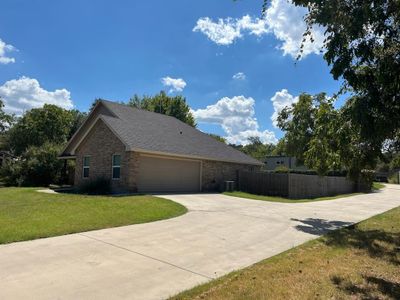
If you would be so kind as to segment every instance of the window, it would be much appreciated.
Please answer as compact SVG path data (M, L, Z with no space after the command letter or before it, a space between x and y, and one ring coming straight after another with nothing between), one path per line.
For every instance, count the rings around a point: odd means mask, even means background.
M120 178L121 160L121 155L113 155L112 160L112 179L118 179Z
M83 178L87 178L89 177L90 161L90 157L88 156L84 156L83 159Z

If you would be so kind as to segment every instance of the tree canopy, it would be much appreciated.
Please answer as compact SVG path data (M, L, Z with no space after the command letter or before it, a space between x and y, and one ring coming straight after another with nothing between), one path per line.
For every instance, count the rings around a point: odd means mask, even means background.
M208 133L208 135L218 141L226 144L226 140L225 138L220 136L216 134Z
M333 79L343 79L343 90L352 94L345 107L344 112L359 129L360 138L372 147L379 148L388 139L392 139L400 127L400 0L333 0L329 1L313 0L292 0L294 4L308 9L308 13L305 19L308 27L304 35L304 41L312 36L312 27L316 25L325 27L325 49L324 58L330 67ZM263 12L266 10L269 0L264 0ZM299 54L301 57L302 49Z
M259 139L261 138L254 136L256 137L249 137L248 142L248 144L244 145L236 145L230 144L230 146L238 150L243 152L248 155L254 158L263 162L265 161L266 156L272 155L274 152L276 147L274 144L266 143L265 144Z
M72 133L73 128L77 126L78 121L74 118L77 114L54 105L46 104L41 108L34 108L24 114L8 132L8 139L10 148L17 155L21 154L30 146L40 146L47 142L58 144L65 143Z
M171 96L167 95L163 90L160 93L153 96L143 96L141 97L135 94L129 101L128 105L138 108L167 115L172 116L186 123L191 126L196 127L195 120L190 110L190 108L186 102L186 98L180 95L175 96Z
M334 100L323 93L313 96L306 94L300 95L298 102L290 107L283 109L278 118L278 126L286 133L281 142L280 151L290 156L295 156L309 168L316 171L319 175L325 175L328 171L347 170L349 174L353 179L357 179L363 169L375 168L376 160L381 150L362 140L360 133L360 128L357 123L353 123L346 106L336 110L333 104Z
M0 96L0 134L1 134L8 130L14 123L16 118L15 119L15 115L6 113L4 109L5 105L3 101Z

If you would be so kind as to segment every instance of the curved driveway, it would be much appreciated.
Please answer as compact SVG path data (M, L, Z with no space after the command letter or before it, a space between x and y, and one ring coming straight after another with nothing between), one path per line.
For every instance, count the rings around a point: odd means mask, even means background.
M329 230L335 229L362 220L400 205L400 186L389 185L380 192L327 201L294 204L276 203L230 197L218 194L166 195L161 196L185 205L190 211L186 214L177 218L151 223L127 226L11 244L0 246L0 299L163 299L178 292L222 275L233 270L247 266L314 238Z

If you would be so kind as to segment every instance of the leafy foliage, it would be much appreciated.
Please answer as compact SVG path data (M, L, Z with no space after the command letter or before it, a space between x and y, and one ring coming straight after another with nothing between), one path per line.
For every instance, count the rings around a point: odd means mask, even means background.
M362 170L361 171L361 175L360 177L362 189L364 191L371 191L375 177L375 172L374 170L370 170L364 169Z
M32 109L16 120L15 124L8 130L2 134L3 142L2 148L13 154L14 158L7 161L0 171L3 182L8 185L43 186L53 183L58 183L63 179L62 172L64 162L58 159L62 147L68 139L72 136L82 123L87 114L76 110L66 110L54 105L45 104L44 107Z
M31 146L17 159L9 162L1 168L1 174L6 184L8 185L41 186L46 186L52 183L58 183L61 177L61 172L63 165L63 161L58 159L58 156L61 150L61 145L46 142L45 144L38 146Z
M69 140L72 136L79 128L87 117L87 113L79 111L80 110L74 109L69 111L72 117L72 120L68 136L67 140Z
M245 146L241 145L236 145L230 144L230 146L238 150L243 152L248 155L256 159L261 161L265 161L266 156L271 155L272 155L274 151L276 146L273 144L263 144L259 137L251 137L248 139L249 143Z
M6 132L15 122L15 115L11 114L7 114L4 110L5 105L3 101L0 96L0 134L2 134Z
M21 155L29 146L40 146L48 142L59 144L65 143L72 132L72 128L76 122L72 112L54 105L45 104L43 108L35 108L25 113L9 131L9 145L11 149L17 155Z
M343 111L346 118L356 130L360 137L356 142L362 142L367 153L361 155L368 157L379 155L383 144L389 139L393 139L398 134L400 126L400 0L394 0L334 0L330 1L312 0L293 0L294 4L308 9L308 13L305 19L308 27L304 35L302 48L306 39L312 38L312 29L314 25L325 27L325 49L324 58L331 68L331 73L334 79L343 79L342 91L348 91L353 95L347 102ZM264 0L263 12L267 9L268 0ZM302 55L301 49L298 57Z
M153 96L144 96L140 97L137 95L135 95L129 100L128 105L134 107L175 117L193 127L196 127L196 123L188 105L186 102L186 98L180 95L174 96L168 96L163 90L160 93Z
M286 155L293 156L297 158L299 162L304 162L305 158L304 154L308 150L308 146L312 137L314 122L315 109L313 106L313 96L306 94L299 95L299 100L297 104L282 110L278 117L278 127L282 130L286 132L284 139L285 143L285 151Z
M277 173L289 173L289 169L285 166L279 166L277 167L276 167L274 171Z
M400 154L399 154L395 157L394 157L390 163L390 168L391 170L400 169Z
M309 168L322 175L326 174L330 170L336 170L340 168L340 159L337 154L338 148L336 136L338 112L334 109L332 100L327 98L325 94L323 93L314 96L304 94L300 95L298 103L284 109L280 114L278 118L278 126L286 132L284 139L285 145L285 154L296 157L299 162L303 162Z
M208 133L209 136L217 140L218 141L226 144L226 139L216 134Z
M353 123L346 106L338 110L333 107L333 99L327 98L324 93L313 96L302 94L299 98L298 103L284 109L278 117L278 126L286 132L282 141L284 150L287 155L296 157L301 161L309 168L316 171L319 175L325 175L330 171L335 171L344 169L348 171L348 175L357 182L362 169L370 169L374 167L376 163L376 158L379 154L380 149L362 140L360 134L360 127Z

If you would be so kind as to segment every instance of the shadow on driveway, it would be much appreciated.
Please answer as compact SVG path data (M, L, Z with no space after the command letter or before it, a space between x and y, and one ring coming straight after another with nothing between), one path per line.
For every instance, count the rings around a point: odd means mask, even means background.
M290 220L302 223L302 225L296 225L295 228L300 231L311 234L316 235L321 235L325 234L330 231L334 230L354 224L350 222L338 221L329 221L324 219L314 218L309 218L302 220L293 218Z

